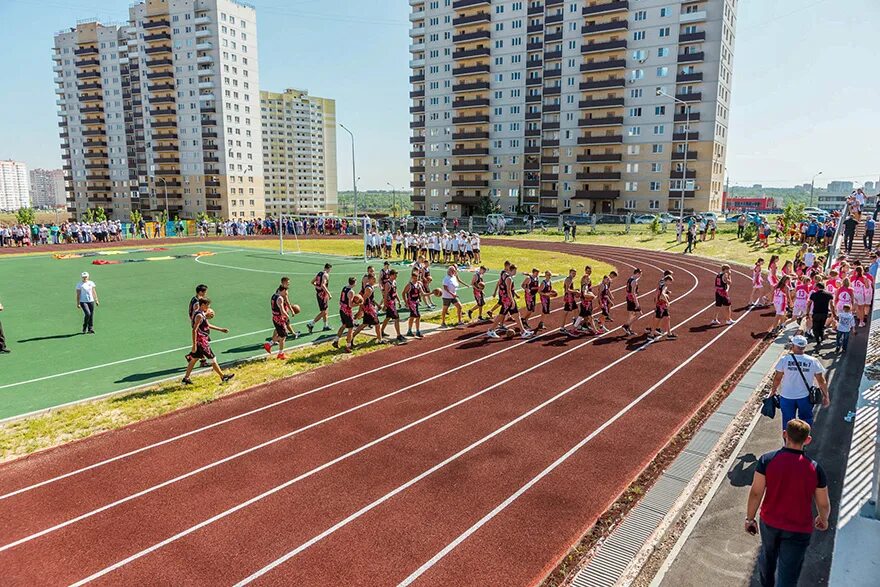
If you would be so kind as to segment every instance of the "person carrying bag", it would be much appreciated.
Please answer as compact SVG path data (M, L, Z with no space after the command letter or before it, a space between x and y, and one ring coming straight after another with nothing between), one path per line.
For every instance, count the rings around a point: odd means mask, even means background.
M770 398L778 397L779 407L782 412L782 428L784 429L789 421L797 417L813 426L813 406L819 403L825 406L831 405L827 383L825 379L825 368L819 360L804 353L808 340L803 336L797 335L792 338L792 352L778 359L771 389ZM818 389L810 383L815 380L818 384Z

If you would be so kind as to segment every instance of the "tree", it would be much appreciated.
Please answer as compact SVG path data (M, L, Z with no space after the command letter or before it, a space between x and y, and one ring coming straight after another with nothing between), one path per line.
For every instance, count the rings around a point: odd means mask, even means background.
M142 219L142 215L140 211L134 210L130 213L129 217L130 221L133 225L138 225Z
M21 208L16 211L16 219L19 224L23 224L32 225L36 223L36 214L33 208L27 207L29 208Z
M105 209L101 208L96 208L93 217L95 222L104 222L107 220L106 213Z
M88 209L84 212L82 220L86 221L84 222L90 223L94 222L95 214L95 213L92 209Z
M785 207L782 216L785 230L788 230L792 226L803 220L805 216L804 212L805 206L803 203L790 202Z
M475 214L479 216L486 216L493 213L497 212L499 208L492 200L489 196L481 196L475 210Z

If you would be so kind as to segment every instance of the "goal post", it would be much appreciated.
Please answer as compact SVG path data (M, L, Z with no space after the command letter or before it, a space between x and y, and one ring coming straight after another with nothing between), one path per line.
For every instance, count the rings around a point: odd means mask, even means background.
M279 238L279 255L302 254L301 239L307 239L317 236L356 236L362 239L362 252L356 257L362 257L364 261L368 260L367 248L369 243L371 220L365 216L358 219L350 217L323 215L293 214L279 215L278 239ZM354 231L356 225L358 233Z

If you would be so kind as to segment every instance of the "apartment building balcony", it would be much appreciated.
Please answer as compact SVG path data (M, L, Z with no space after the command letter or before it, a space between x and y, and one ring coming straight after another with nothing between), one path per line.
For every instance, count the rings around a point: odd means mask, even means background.
M557 78L561 77L562 73L562 67L555 67L553 68L544 70L544 78L547 79Z
M607 71L619 69L626 69L626 59L609 59L606 60L590 62L581 64L580 69L582 73L590 72Z
M409 171L410 169L410 173L418 174L423 173L425 173L426 167L423 165L419 166L410 166Z
M208 154L204 155L203 160L206 163L219 163L219 157L215 155L206 155Z
M108 154L104 151L88 151L84 153L83 152L83 156L88 159L108 159Z
M687 63L700 62L704 61L705 57L704 52L692 52L690 53L682 53L678 55L677 63Z
M699 141L699 132L695 131L689 132L677 132L673 133L673 141Z
M478 40L491 40L491 32L488 30L473 31L475 32L461 33L452 36L453 43L461 43Z
M416 113L424 113L425 111L425 107L426 106L423 104L412 106L408 109L411 114Z
M201 90L209 90L214 88L215 86L214 81L209 80L207 81L202 81L198 82L198 88Z
M78 94L78 100L83 103L103 102L103 96L100 94Z
M156 145L151 148L157 152L175 152L179 150L179 148L176 144L170 145L163 145L159 144L161 145Z
M171 37L170 33L163 31L145 35L143 38L144 41L148 43L162 41L170 41Z
M163 71L153 72L147 73L146 76L149 80L170 79L174 79L174 74L173 70Z
M683 161L685 158L685 152L673 152L671 159L674 161ZM686 153L686 157L688 161L694 161L698 160L698 152L694 151L690 151Z
M64 150L66 151L70 149L70 144L67 140L60 145L62 150Z
M165 66L173 66L173 60L170 58L158 58L154 59L146 60L145 65L150 68Z
M210 16L206 14L196 16L192 23L197 26L202 25L210 24L212 22Z
M535 128L526 128L525 131L525 137L540 137L542 133L542 129L539 127Z
M216 119L208 118L204 118L204 116L201 120L201 125L204 127L213 126L217 126L217 122Z
M627 48L628 44L624 38L620 40L615 40L603 42L589 43L582 45L581 50L582 54L598 53L608 51L613 51Z
M702 82L704 77L703 72L695 72L693 73L681 73L677 74L676 78L676 82L681 83Z
M489 147L460 147L454 146L452 150L453 156L487 156L489 153Z
M409 34L410 37L419 37L425 35L426 29L424 25L421 25L410 29Z
M197 63L200 64L206 64L213 63L214 59L213 56L209 55L203 55L198 57L197 58Z
M479 65L468 66L464 66L452 69L453 76L461 76L479 74L488 74L490 71L490 66L487 64L477 64Z
M587 181L616 181L621 179L621 172L580 172L576 174L576 180Z
M180 158L176 156L166 156L162 157L157 157L153 159L153 162L160 165L165 164L176 164L180 162Z
M85 177L87 181L109 181L111 178L109 174L91 174L87 173ZM101 189L106 189L105 187Z
M629 2L625 0L616 0L618 1L606 2L585 6L582 10L582 14L586 16L590 16L602 14L609 14L615 12L628 11L629 7Z
M162 46L147 47L144 51L147 55L172 54L172 47L169 45L160 45Z
M683 24L697 22L702 21L707 19L707 12L704 10L698 10L700 11L686 12L680 14L679 22Z
M695 190L686 190L684 191L680 190L676 190L670 189L668 193L668 198L676 198L680 199L683 193L686 199L695 197Z
M413 129L420 128L424 128L425 126L425 120L423 119L418 119L420 120L411 121L410 124L410 128Z
M525 102L528 103L537 103L541 102L542 98L541 94L537 93L539 94L529 94L525 96Z
M453 179L451 182L452 187L461 188L485 188L489 186L489 181L480 179Z
M679 43L688 43L705 41L706 37L706 31L700 31L693 33L683 33L679 35Z
M575 195L573 199L600 200L618 199L620 195L620 190L606 190L576 190Z
M172 132L156 133L154 132L152 136L153 140L159 141L170 140L175 140L178 138L178 134L176 132Z
M409 49L409 53L423 53L426 49L426 45L424 41L410 44Z
M156 121L151 124L151 128L171 128L177 126L176 120L163 120L161 121Z
M624 120L623 117L617 116L605 116L603 117L584 118L579 120L578 125L581 127L592 127L611 126L622 125Z
M416 58L418 59L413 59L409 61L409 67L412 69L423 68L426 64L425 58Z
M543 84L543 78L539 76L540 77L528 77L526 80L526 86L542 86Z
M558 103L544 103L542 107L544 113L553 113L561 111L561 105Z
M555 51L544 52L544 61L558 60L562 58L562 52L560 49Z
M673 118L674 122L688 122L688 119L690 122L699 121L700 119L700 112L691 111L689 117L687 113L677 112L675 113Z
M489 164L457 164L453 163L451 168L452 172L489 172ZM424 166L422 169L424 170Z
M557 32L545 34L544 39L545 43L549 43L558 41L562 41L563 36L562 30Z
M96 129L92 130L85 130L80 133L84 136L103 136L106 134L104 130L100 129Z
M197 99L201 102L215 102L215 95L212 93L200 93ZM216 108L212 106L206 106L202 103L201 108L201 112L216 112Z
M561 94L561 86L545 86L543 89L543 95L546 96L558 95Z
M452 56L454 60L467 59L477 57L489 57L491 54L491 49L488 47L478 47L471 49L460 49L453 52Z
M612 78L601 80L593 80L580 83L580 90L585 91L614 88L624 88L626 84L625 78L621 77L619 78Z
M87 126L104 126L105 120L103 116L87 116L81 120L81 124Z
M578 137L577 142L580 145L594 145L617 144L622 144L623 140L623 135L593 135L591 136L586 136Z
M197 39L211 36L212 32L210 29L206 28L200 28L195 30L195 36Z
M564 18L564 13L561 12L553 14L548 14L545 18L545 24L555 24L563 22Z
M101 63L99 59L95 58L91 58L89 59L84 59L75 61L75 67L99 67Z
M539 155L541 150L541 145L526 145L524 148L524 153L528 155Z
M103 113L105 109L101 106L89 106L85 107L80 107L80 114Z
M78 72L76 74L76 78L81 80L90 79L101 79L101 72L96 70L92 71Z
M622 162L622 153L590 153L588 154L578 154L575 160L580 163L605 163Z
M540 176L540 180L543 182L555 182L559 180L559 173L542 173Z
M415 74L417 75L410 76L409 79L410 83L420 83L425 81L425 77L424 74Z
M684 102L699 102L702 98L702 94L699 92L690 92L686 93L677 93L676 98Z
M176 96L157 96L150 98L150 104L163 104L170 103L172 104L176 102Z
M99 51L97 47L85 47L79 48L74 50L74 56L95 55L99 55Z
M476 98L472 99L463 99L453 100L452 105L453 109L466 108L472 108L487 107L491 104L489 98Z
M558 121L544 121L543 124L542 128L545 130L556 130L560 129L560 122Z
M107 147L109 142L102 140L98 140L90 139L83 141L83 147L88 148ZM64 145L61 146L64 148Z
M490 0L455 0L453 3L453 9L458 10L480 6L488 7L492 4Z
M452 119L453 124L476 124L489 123L490 118L487 114L485 115L482 114L478 115L465 115L454 117Z
M160 109L156 109L151 109L149 112L150 115L155 117L172 116L176 116L176 108L168 108Z
M208 51L214 48L212 43L203 41L204 42L198 42L195 47L197 51Z
M168 82L163 83L154 84L146 86L148 90L150 92L173 91L175 88L175 84Z
M584 25L581 30L582 35L586 35L613 31L628 30L628 20L613 20L608 22L591 24Z
M143 28L147 30L154 30L159 28L170 27L170 22L165 19L158 19L160 20L146 21L143 24Z
M527 34L535 34L544 32L544 23L538 23L536 24L529 24L526 29Z
M542 198L558 198L558 190L548 189L541 189L538 195Z
M674 170L670 172L669 177L671 179L684 179L684 171L676 171ZM698 173L694 170L687 170L687 179L695 179Z
M415 10L409 14L409 19L412 23L414 21L424 20L426 12L426 10L422 7Z
M533 42L527 43L526 47L527 51L535 51L543 49L543 41L537 41Z
M410 158L413 159L419 159L424 157L425 156L425 152L422 148L418 150L414 150L410 152Z
M412 144L417 144L424 143L427 137L423 136L413 136L409 138L409 142Z
M544 148L554 148L559 147L560 143L559 139L554 139L546 138L542 140L541 147Z
M539 58L529 58L526 62L527 69L539 68L543 67L543 60Z
M534 5L528 5L527 14L528 16L543 15L544 13L544 5L540 4Z
M425 91L424 89L421 89L417 90L413 90L409 92L409 96L411 99L420 98L424 98L425 96Z
M459 140L463 141L468 140L489 140L489 132L485 131L464 131L462 132L454 132L452 136L453 140Z
M487 23L491 22L491 14L488 12L480 12L480 13L453 18L453 26L460 26L468 24L481 23Z
M452 85L453 93L458 93L475 91L486 90L490 90L490 83L487 81L477 81L473 82L464 82Z
M91 169L107 169L109 164L105 163L86 163L84 166L86 170Z
M69 140L69 132L65 131L59 134L59 138L60 138L66 141L68 138Z
M579 109L603 108L624 106L625 101L623 97L616 97L614 98L590 99L579 101Z

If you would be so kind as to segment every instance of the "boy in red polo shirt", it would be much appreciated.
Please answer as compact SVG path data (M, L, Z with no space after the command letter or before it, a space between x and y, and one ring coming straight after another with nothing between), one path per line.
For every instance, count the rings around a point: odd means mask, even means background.
M811 441L809 424L799 419L791 419L783 433L785 445L782 449L764 454L758 461L748 500L745 530L752 535L758 533L758 523L755 518L760 504L760 530L762 546L758 562L761 586L796 586L813 528L823 531L827 530L830 511L830 503L825 473L819 464L805 456L803 448ZM813 519L812 504L815 499L818 515Z

